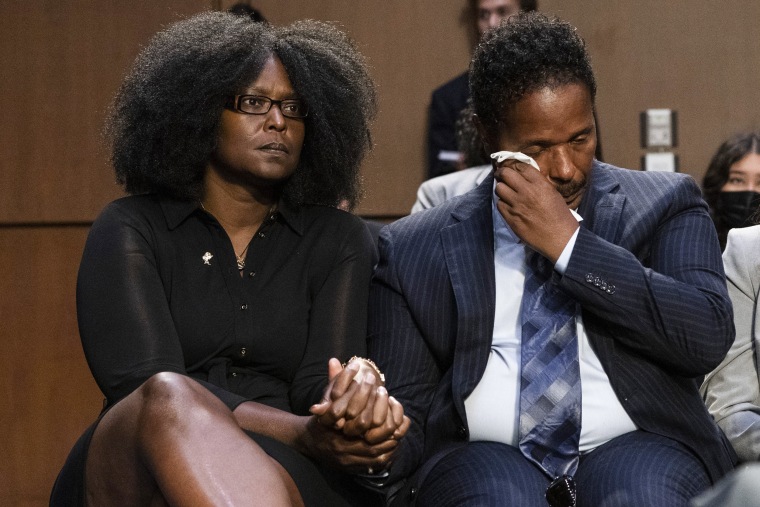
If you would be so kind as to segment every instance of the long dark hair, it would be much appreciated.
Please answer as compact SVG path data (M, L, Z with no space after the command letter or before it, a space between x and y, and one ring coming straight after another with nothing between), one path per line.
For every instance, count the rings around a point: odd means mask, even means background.
M709 207L710 212L717 231L721 247L725 247L729 227L723 223L718 209L719 205L719 197L722 189L728 181L731 166L749 154L753 153L760 154L760 132L755 131L737 133L722 143L710 161L702 182L702 188L703 196ZM760 221L760 210L750 220L756 223Z
M705 200L712 210L714 209L719 194L728 180L731 166L750 153L760 154L760 132L755 131L737 133L722 143L710 161L702 182L702 189Z

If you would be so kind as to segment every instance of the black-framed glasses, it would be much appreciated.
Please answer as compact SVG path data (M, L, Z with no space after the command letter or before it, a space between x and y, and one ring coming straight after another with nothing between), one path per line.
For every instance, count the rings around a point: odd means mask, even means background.
M308 108L302 100L298 99L275 100L265 96L259 95L237 95L229 97L225 105L228 108L244 114L263 115L269 112L273 104L277 105L284 117L302 119L308 115Z
M548 503L549 507L576 507L576 485L572 476L564 475L554 479L547 488L545 496Z

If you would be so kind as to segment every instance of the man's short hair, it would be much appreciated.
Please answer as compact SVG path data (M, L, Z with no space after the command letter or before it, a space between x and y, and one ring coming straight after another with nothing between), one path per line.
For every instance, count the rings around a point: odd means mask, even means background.
M483 126L488 130L496 129L511 107L526 95L546 87L552 88L576 82L587 87L593 102L596 92L596 85L585 43L573 26L555 17L549 17L536 12L529 12L514 16L496 28L486 33L474 53L470 69L470 88L474 110Z

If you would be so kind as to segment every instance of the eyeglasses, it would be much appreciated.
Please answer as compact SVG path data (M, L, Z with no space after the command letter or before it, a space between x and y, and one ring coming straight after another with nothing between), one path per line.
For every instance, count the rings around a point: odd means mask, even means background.
M549 507L576 507L576 485L572 476L564 475L553 480L548 487L545 494Z
M298 99L275 100L265 96L255 95L237 95L228 98L225 107L244 114L263 115L269 112L273 104L277 105L284 117L300 119L305 118L308 114L308 108L304 102Z

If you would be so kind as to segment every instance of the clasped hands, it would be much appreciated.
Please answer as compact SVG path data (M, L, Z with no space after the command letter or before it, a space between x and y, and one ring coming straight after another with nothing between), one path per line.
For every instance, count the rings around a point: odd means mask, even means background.
M392 461L393 454L399 442L408 430L410 422L400 403L387 392L374 368L360 359L353 360L344 368L338 360L334 358L328 362L328 373L329 383L320 402L311 407L312 418L310 429L323 447L322 451L336 465L357 473L376 473L386 469Z

